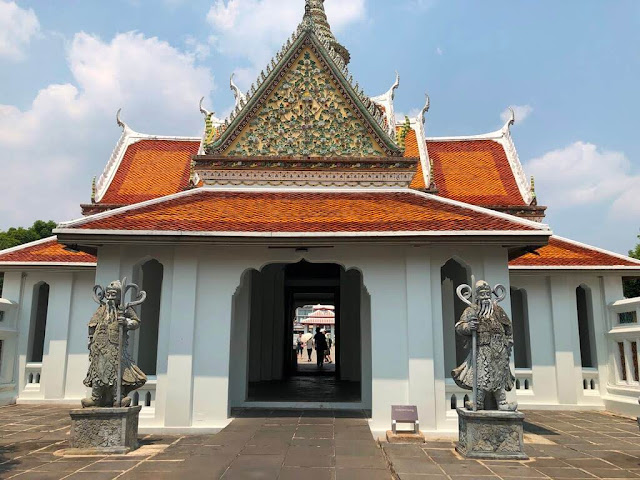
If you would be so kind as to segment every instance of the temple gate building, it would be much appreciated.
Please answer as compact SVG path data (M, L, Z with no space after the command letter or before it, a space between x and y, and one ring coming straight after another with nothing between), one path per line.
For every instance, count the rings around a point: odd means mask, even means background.
M428 102L416 118L396 122L393 101L399 80L384 95L369 97L349 73L350 52L333 37L321 0L308 0L301 24L245 94L231 82L237 104L229 118L223 121L201 106L205 132L198 138L170 137L138 133L117 117L123 132L79 219L59 224L54 237L0 252L0 270L5 272L0 324L0 402L77 404L87 393L82 383L88 364L87 323L93 312L92 288L126 276L149 293L139 312L142 328L132 334L131 353L150 381L134 394L133 403L142 405L141 430L149 432L206 432L224 428L238 408L282 407L366 410L374 434L389 429L391 404L417 404L424 432L456 431L456 408L468 393L454 385L450 371L466 355L455 342L454 325L464 307L455 295L456 287L474 277L507 286L508 299L502 304L514 321L516 389L512 393L523 408L608 409L634 415L640 388L638 357L640 299L623 299L622 277L640 276L640 261L556 236L544 222L545 211L523 169L511 136L513 117L498 131L480 135L434 138L425 135ZM298 378L291 346L295 308L311 304L335 305L335 386L310 399L282 393Z

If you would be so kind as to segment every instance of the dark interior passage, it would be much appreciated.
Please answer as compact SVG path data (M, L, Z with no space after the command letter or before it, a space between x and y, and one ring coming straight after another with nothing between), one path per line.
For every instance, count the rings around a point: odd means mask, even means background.
M361 360L360 309L362 282L359 272L346 272L337 264L314 264L302 261L296 264L276 264L267 266L259 272L252 272L251 283L251 301L249 319L247 401L262 402L358 402L361 398ZM335 324L331 328L332 347L331 352L332 363L326 363L321 367L316 366L316 349L312 353L312 362L308 361L305 347L301 358L296 349L297 332L293 330L297 309L301 306L318 304L332 306L335 312Z

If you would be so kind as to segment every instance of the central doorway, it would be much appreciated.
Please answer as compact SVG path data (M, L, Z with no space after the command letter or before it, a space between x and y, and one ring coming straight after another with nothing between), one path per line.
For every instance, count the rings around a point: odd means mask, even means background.
M345 270L341 265L329 263L311 263L303 261L293 264L270 264L259 270L249 270L243 275L241 283L234 297L230 382L230 407L290 406L316 408L366 408L370 401L370 357L369 297L363 284L361 272L354 270ZM316 334L316 325L327 330L332 343L331 362L320 366L316 364L317 349L312 350L312 361L308 361L307 345L311 343L309 331L313 327L312 335ZM312 318L305 322L300 322L300 308L319 305L324 310L330 310L334 313L333 324ZM298 333L306 334L302 355L297 354Z

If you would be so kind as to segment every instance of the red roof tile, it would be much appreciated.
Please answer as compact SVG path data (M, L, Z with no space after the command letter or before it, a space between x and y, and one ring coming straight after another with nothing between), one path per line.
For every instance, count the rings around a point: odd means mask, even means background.
M93 219L89 217L85 220L62 228L138 231L241 232L362 232L429 231L483 231L504 230L508 231L537 230L536 227L503 217L448 203L410 191L404 192L293 191L287 190L247 192L211 189L197 189L187 194L126 210L117 210Z
M46 240L34 242L9 249L0 252L0 264L9 262L12 263L58 263L62 264L69 263L84 263L89 264L96 263L96 257L82 252L75 253L64 250L63 245L59 244L55 236Z
M636 267L640 269L640 261L635 261L583 245L576 244L557 237L551 237L548 245L537 249L535 253L529 253L509 262L510 267L599 267L597 266L610 267L620 266L629 267Z
M191 156L197 154L200 145L200 141L142 140L129 146L108 189L100 200L100 203L109 204L128 205L180 192L186 189L189 181Z
M463 202L481 206L519 206L526 205L517 184L503 146L492 140L464 140L460 141L428 141L427 145L429 156L433 165L434 180L439 195Z

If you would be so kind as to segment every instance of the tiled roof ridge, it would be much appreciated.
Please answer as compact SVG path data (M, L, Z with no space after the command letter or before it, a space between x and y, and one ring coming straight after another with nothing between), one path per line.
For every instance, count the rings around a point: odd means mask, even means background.
M595 246L557 235L553 235L552 239L571 244L575 246L583 248L592 250L600 253L619 258L626 261L633 263L637 263L640 268L640 260L636 259L632 257L614 252Z
M29 255L31 250L40 246L45 247L50 243L52 248L58 247L63 251L63 246L59 244L56 234L42 239L8 248L0 251L0 265L11 267L20 266L31 266L38 265L47 266L64 265L71 266L92 267L96 267L96 260L94 256L81 252L61 252L47 253L49 259L43 260L40 258L22 259L6 260L5 258L10 257L15 254L23 253ZM67 258L59 258L62 256Z
M518 270L531 271L538 270L542 271L549 270L623 270L640 271L640 260L560 236L554 235L550 237L548 245L541 247L534 252L526 254L510 261L509 266L510 270Z
M527 205L533 204L536 197L534 191L533 186L526 176L511 134L511 127L515 122L515 114L512 108L509 108L511 115L502 128L488 133L475 135L459 136L426 137L427 149L429 143L442 142L488 141L493 141L501 145L504 151L523 201Z
M242 193L246 194L255 193L272 193L276 194L289 193L331 193L338 194L361 193L366 194L389 193L398 193L417 196L443 204L469 210L507 221L527 227L535 231L545 231L551 233L549 226L541 223L535 222L505 213L431 194L421 191L403 188L351 188L329 187L243 187L242 189L230 187L216 187L207 186L153 199L107 211L98 213L66 222L60 223L55 231L57 233L83 225L96 220L100 220L126 212L130 212L184 197L208 193L223 192Z
M122 133L102 173L95 184L95 203L100 202L107 191L116 174L129 147L134 144L144 140L188 141L201 141L201 137L193 137L146 134L138 132L130 128L126 123L121 120L120 115L121 109L119 109L116 115L117 124L122 128Z

